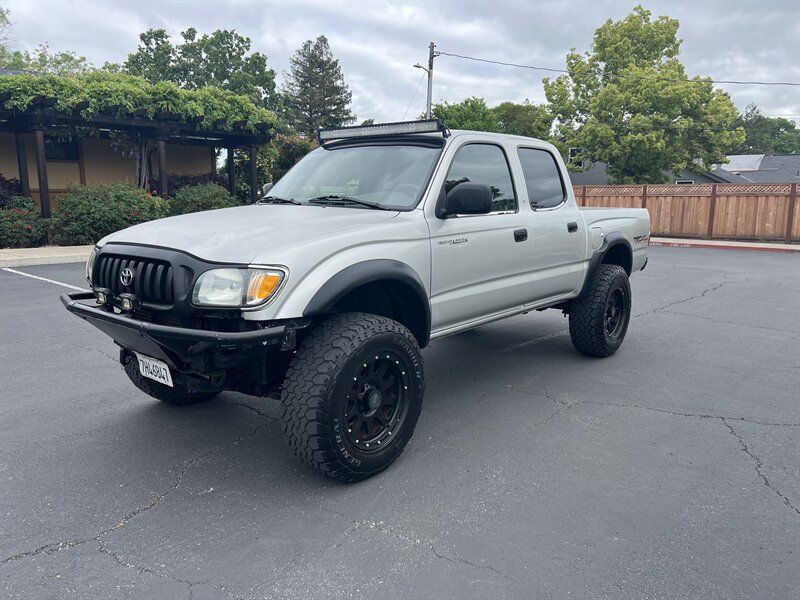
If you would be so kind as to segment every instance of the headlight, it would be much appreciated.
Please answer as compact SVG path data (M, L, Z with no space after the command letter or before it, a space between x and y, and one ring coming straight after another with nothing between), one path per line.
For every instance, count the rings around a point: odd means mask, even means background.
M97 253L97 249L95 246L92 250L87 260L85 267L85 272L87 280L91 287L92 281L92 271L94 262L96 258Z
M201 275L194 286L193 301L194 305L225 307L255 307L265 303L273 296L280 286L285 276L282 271L265 269L223 268L207 271Z

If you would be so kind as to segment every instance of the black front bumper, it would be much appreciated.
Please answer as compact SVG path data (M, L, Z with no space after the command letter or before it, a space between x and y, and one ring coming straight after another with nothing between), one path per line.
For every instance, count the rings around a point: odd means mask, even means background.
M278 348L284 341L288 333L286 325L273 326L248 331L230 332L214 331L171 326L153 323L136 319L124 313L117 313L111 307L83 304L82 300L95 300L94 292L88 291L61 295L60 299L68 311L87 321L114 339L117 344L129 351L136 352L162 360L175 369L183 371L202 354L215 353L221 350L233 355L262 350L268 347Z

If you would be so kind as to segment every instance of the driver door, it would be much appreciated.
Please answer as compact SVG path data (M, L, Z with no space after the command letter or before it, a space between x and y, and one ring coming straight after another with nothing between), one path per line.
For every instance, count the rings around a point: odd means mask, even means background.
M528 234L530 211L521 211L505 148L497 144L468 142L458 148L451 162L444 183L445 193L463 181L489 185L493 193L492 211L488 214L452 216L444 219L429 217L432 262L431 291L432 329L437 330L476 320L523 305L531 296L531 276L530 257L532 249Z

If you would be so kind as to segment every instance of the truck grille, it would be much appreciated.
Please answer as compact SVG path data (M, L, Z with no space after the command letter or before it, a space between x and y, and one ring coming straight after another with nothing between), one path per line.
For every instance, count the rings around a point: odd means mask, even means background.
M131 293L144 302L156 304L169 305L173 303L173 268L167 261L136 257L128 257L110 254L100 254L93 269L93 284L97 287L110 289L114 295L122 293ZM130 284L126 286L122 284L121 275L126 268L132 270L132 279Z

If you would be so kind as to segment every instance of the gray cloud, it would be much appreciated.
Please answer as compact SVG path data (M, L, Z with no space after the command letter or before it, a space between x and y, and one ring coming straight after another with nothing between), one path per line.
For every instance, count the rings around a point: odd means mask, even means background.
M139 32L151 27L164 27L177 37L180 30L193 26L202 32L228 27L252 37L254 48L266 53L280 80L294 50L305 40L327 34L353 93L353 109L360 119L397 120L407 111L410 118L424 111L425 83L410 103L423 73L410 65L426 60L428 42L434 40L441 50L509 62L563 68L566 54L572 46L583 52L590 46L594 30L606 20L623 18L636 2L575 1L553 2L248 2L244 1L72 2L43 0L22 2L11 0L2 3L11 10L16 44L29 49L45 41L57 50L73 50L97 64L121 60L137 45ZM643 2L656 15L664 14L680 19L683 42L681 57L689 74L736 80L800 81L800 3L793 0L777 1L671 1ZM458 101L469 96L482 96L492 105L505 100L541 102L544 98L541 80L546 73L440 57L436 60L434 100ZM800 88L722 85L741 109L751 102L757 103L767 115L789 115L800 122Z

